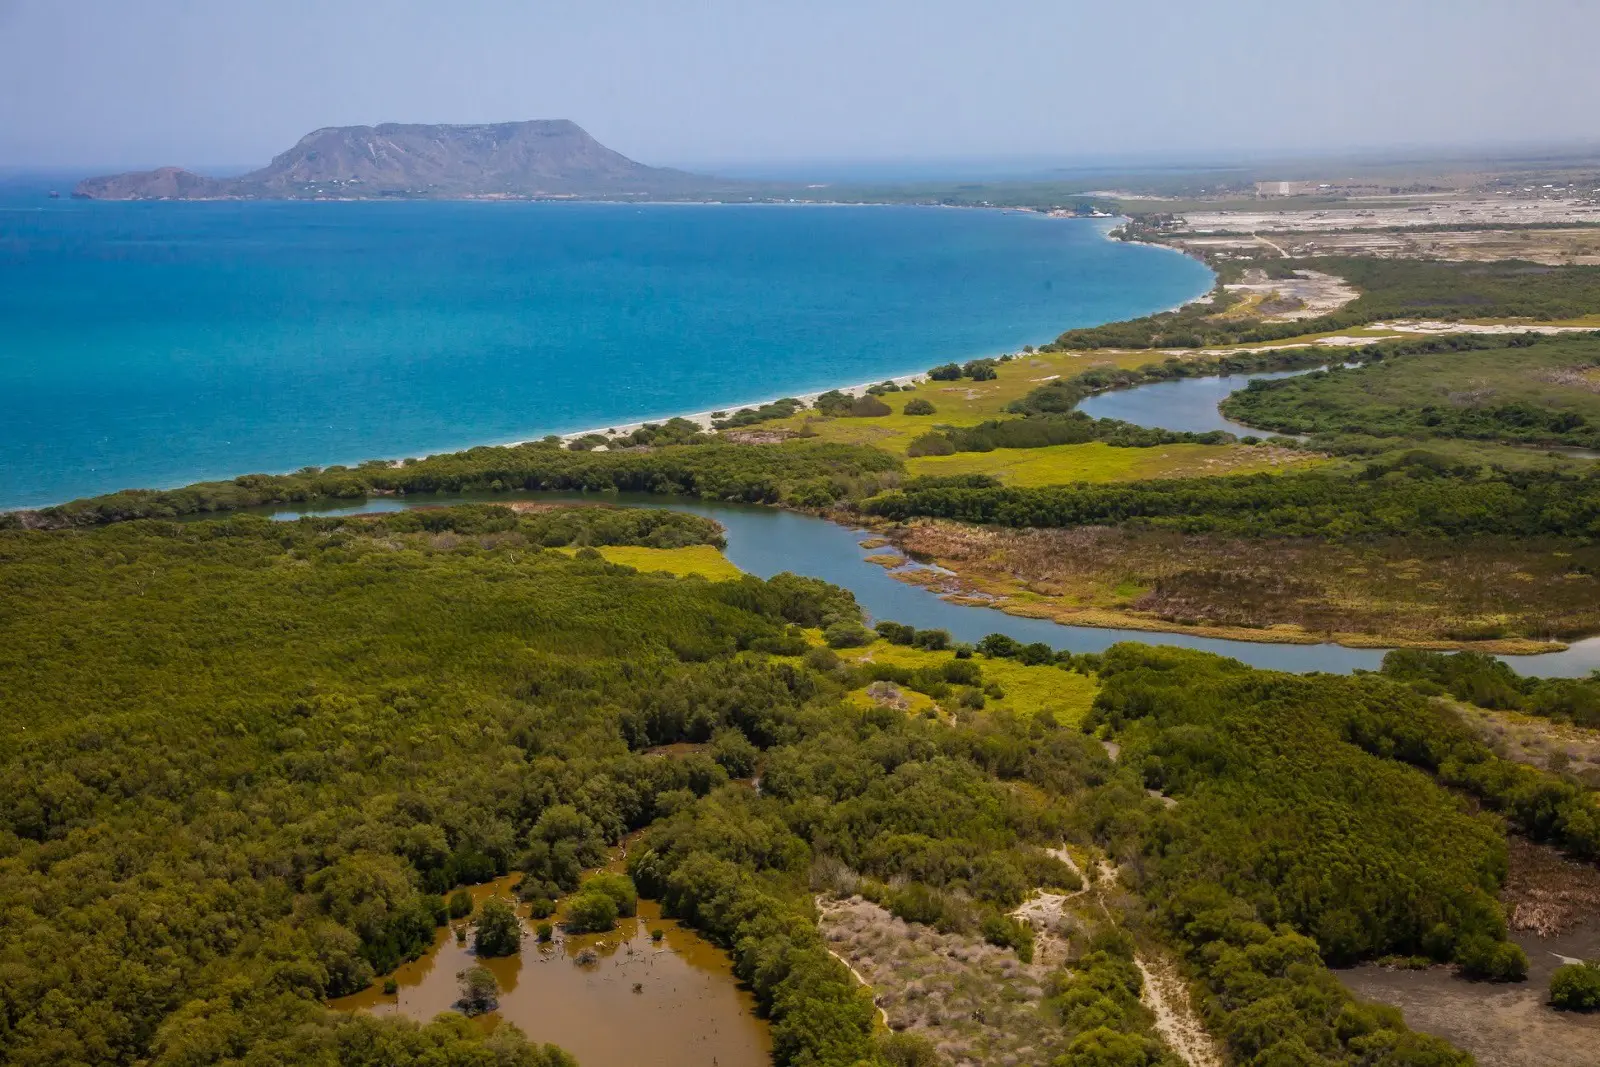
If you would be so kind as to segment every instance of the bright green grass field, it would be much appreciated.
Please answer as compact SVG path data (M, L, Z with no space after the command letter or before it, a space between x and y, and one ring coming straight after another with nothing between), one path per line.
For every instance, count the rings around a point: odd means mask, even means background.
M608 562L631 566L644 573L664 572L679 577L696 575L712 580L721 580L738 577L742 572L724 557L718 549L709 544L667 549L636 546L600 546L596 549ZM558 550L570 555L574 554L576 549L565 548Z
M1029 449L998 449L985 453L963 453L907 459L906 468L913 475L955 475L975 473L993 475L1009 486L1035 487L1076 482L1115 482L1161 478L1271 471L1317 464L1318 460L1273 449L1236 445L1175 444L1148 448L1113 447L1100 441Z
M1079 724L1089 709L1099 687L1093 678L1052 666L1026 666L1014 660L977 657L985 684L996 683L1004 692L1004 698L989 698L985 710L1010 712L1020 716L1032 716L1044 711L1051 712L1058 723L1069 726ZM913 669L946 663L955 657L953 652L927 652L878 640L866 648L841 650L841 658L851 662L869 660ZM924 696L907 691L913 713L932 703Z

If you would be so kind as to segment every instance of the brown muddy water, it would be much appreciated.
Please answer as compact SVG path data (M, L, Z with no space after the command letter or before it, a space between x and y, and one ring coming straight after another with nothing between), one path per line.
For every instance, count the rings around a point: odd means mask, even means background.
M540 945L522 905L524 937L520 956L480 960L470 950L470 920L455 920L439 932L434 948L423 958L400 967L393 976L400 986L396 995L384 995L382 978L364 991L328 1003L335 1010L364 1010L380 1015L399 1014L423 1022L451 1009L459 996L457 973L480 963L493 973L500 987L498 1011L478 1018L486 1028L511 1021L533 1041L555 1043L574 1055L583 1067L767 1067L772 1043L767 1024L757 1017L753 997L738 986L726 954L672 919L662 918L657 903L640 899L637 918L623 919L610 933L564 936L558 927L552 943ZM471 889L475 907L494 892L510 897L515 875ZM594 950L594 963L576 962L585 948ZM661 943L651 941L652 929L665 932ZM455 930L469 930L467 942L458 942Z

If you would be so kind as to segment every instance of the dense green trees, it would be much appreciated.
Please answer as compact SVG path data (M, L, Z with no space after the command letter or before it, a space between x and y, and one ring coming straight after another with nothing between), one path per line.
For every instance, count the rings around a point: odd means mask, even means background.
M1463 701L1494 710L1517 710L1589 727L1600 726L1600 674L1585 678L1540 678L1520 676L1504 661L1474 651L1450 654L1404 649L1386 653L1381 669L1384 675L1408 683L1426 695L1447 693Z
M1222 410L1227 416L1270 430L1314 435L1317 441L1353 434L1414 439L1461 438L1518 443L1593 447L1600 444L1600 400L1586 376L1600 366L1600 333L1575 336L1482 338L1444 353L1417 352L1411 345L1351 370L1335 364L1333 370L1273 381L1256 381L1223 401Z
M1442 470L1437 458L1424 453L1369 466L1363 478L1318 472L1180 479L1107 485L1082 484L1031 489L908 484L862 502L865 512L898 521L921 516L1018 527L1132 524L1194 533L1211 532L1250 537L1279 536L1339 537L1420 535L1446 537L1494 534L1588 538L1600 536L1600 471L1577 475L1548 472Z
M548 521L489 508L343 520L128 523L82 533L0 532L0 823L0 1059L17 1064L204 1064L248 1051L262 1064L349 1062L411 1063L449 1044L453 1063L489 1062L482 1034L367 1020L332 1025L317 1001L355 989L430 944L447 910L441 892L466 872L494 875L537 861L545 872L655 818L657 797L712 789L724 771L636 754L649 744L706 739L731 726L768 745L784 732L783 716L813 684L804 672L734 658L849 595L803 580L723 583L657 578L540 549ZM544 1063L515 1052L494 1062Z
M246 475L229 481L201 483L177 490L130 490L31 512L0 513L0 527L56 528L93 525L136 518L163 518L231 511L261 505L361 499L372 493L441 493L520 490L646 491L742 501L822 506L868 489L902 466L896 456L871 447L799 441L765 446L718 444L667 447L649 451L572 452L544 442L505 447L483 447L396 464L378 460L355 467L310 468L290 475Z
M625 914L635 889L619 874L584 876L627 831L649 828L628 863L637 887L726 948L772 1024L778 1063L844 1067L881 1058L870 1000L825 948L813 920L813 891L860 889L905 916L1007 945L1025 957L1030 939L1004 915L1038 886L1077 887L1077 875L1043 850L1068 836L1103 842L1139 885L1214 991L1213 1022L1242 1058L1301 1046L1353 1062L1422 1063L1372 1051L1427 1045L1388 1017L1359 1017L1317 957L1411 947L1468 961L1480 938L1502 953L1491 890L1504 858L1490 817L1466 816L1406 760L1442 775L1478 765L1408 735L1426 699L1386 679L1295 679L1150 649L1076 658L987 640L984 653L1103 671L1107 688L1097 716L1124 744L1119 766L1086 734L991 712L950 724L840 701L884 665L846 666L830 653L793 657L792 630L859 619L850 595L809 579L671 580L543 549L545 538L715 536L713 528L592 509L566 516L480 507L354 519L130 523L89 530L0 532L0 878L0 1058L19 1064L510 1064L563 1067L561 1054L528 1046L512 1030L329 1016L318 1002L357 988L432 942L456 881L523 871L523 893L592 899ZM1081 1038L1069 1063L1161 1062L1128 1015L1126 965L1088 957L1055 992ZM981 654L906 679L929 688L982 683ZM644 749L688 740L707 747L682 758L648 758ZM1147 784L1183 798L1170 810L1145 796ZM504 904L485 903L477 922L486 934Z

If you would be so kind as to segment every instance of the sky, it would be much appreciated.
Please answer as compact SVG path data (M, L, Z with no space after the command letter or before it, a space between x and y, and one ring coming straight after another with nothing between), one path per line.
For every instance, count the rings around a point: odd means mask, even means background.
M1378 150L1600 143L1600 0L1210 0L967 0L648 1L632 0L0 0L0 169L182 165L210 169L261 165L312 129L334 125L570 118L615 150L647 163L745 171L822 161L1246 159Z

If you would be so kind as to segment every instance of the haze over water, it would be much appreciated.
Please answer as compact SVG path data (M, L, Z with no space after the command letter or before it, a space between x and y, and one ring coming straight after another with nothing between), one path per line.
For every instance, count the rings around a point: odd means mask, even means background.
M87 203L27 196L0 203L0 507L36 506L128 487L167 487L209 478L428 453L720 407L926 369L929 365L1045 342L1066 328L1140 315L1182 302L1209 288L1209 270L1169 251L1105 240L1106 223L987 211L880 207L761 207L552 203Z

